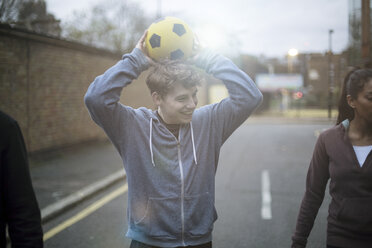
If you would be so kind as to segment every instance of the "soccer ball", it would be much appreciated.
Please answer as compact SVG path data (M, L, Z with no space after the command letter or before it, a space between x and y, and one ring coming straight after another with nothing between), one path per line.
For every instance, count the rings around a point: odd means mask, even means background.
M194 36L192 31L187 24L183 21L177 18L173 17L165 17L165 18L150 25L145 42L148 54L153 60L170 59L174 60L177 59L185 59L191 56L193 47L194 40Z

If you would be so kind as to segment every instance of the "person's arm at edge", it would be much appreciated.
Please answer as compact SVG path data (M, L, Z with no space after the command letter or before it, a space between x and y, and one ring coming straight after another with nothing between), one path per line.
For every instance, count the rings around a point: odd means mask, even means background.
M3 170L6 175L5 206L6 220L8 225L9 235L11 241L12 247L43 247L43 233L41 223L41 218L40 211L33 188L30 175L27 153L23 137L20 129L16 121L12 120L9 124L9 133L8 146L7 150L3 155L2 161L4 166Z
M292 237L292 248L301 248L306 247L307 240L312 228L319 209L323 201L325 192L325 188L329 179L329 160L324 142L324 132L319 137L316 143L314 150L312 159L310 163L307 175L306 184L306 189L301 205L297 220L296 228L294 233Z

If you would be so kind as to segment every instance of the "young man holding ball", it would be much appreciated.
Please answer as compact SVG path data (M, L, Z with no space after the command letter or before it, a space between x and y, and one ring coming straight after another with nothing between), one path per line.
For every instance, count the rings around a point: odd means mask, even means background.
M155 62L148 57L144 47L145 33L131 53L124 55L122 60L95 79L86 93L85 102L92 118L106 133L122 157L127 176L128 188L128 206L127 213L129 225L127 236L132 239L131 247L212 247L212 229L217 216L214 205L215 195L215 176L221 146L226 140L248 117L258 106L262 100L262 95L250 78L227 58L208 51L198 52L191 60L193 65L178 61ZM146 81L157 109L155 111L143 107L136 109L123 105L119 102L121 91L151 65L153 68ZM194 65L223 81L230 95L218 103L204 106L197 109L197 88L202 78L195 69Z

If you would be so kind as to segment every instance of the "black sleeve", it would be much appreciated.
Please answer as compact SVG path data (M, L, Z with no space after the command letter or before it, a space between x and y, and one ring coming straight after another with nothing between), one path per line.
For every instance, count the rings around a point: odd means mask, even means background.
M1 170L2 181L1 190L3 194L2 198L4 210L5 221L7 224L12 247L43 247L43 234L41 224L41 219L39 207L33 189L29 170L27 153L23 137L20 128L16 121L8 119L9 123L1 125L2 138L6 137L8 139L2 141L3 147L1 154ZM7 119L1 118L2 122Z

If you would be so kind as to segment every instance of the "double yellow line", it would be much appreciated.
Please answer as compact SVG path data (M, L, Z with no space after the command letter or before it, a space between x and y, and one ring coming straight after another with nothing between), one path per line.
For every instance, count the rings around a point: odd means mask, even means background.
M107 203L111 201L116 198L122 194L126 193L128 189L127 183L99 200L90 205L72 217L68 219L62 223L53 228L44 234L43 240L45 241L49 239L60 232L76 223L94 212L100 208Z

